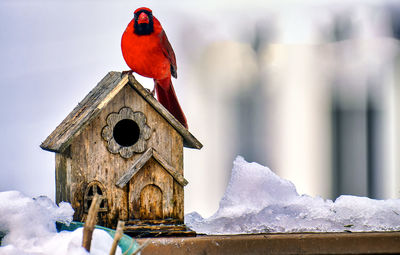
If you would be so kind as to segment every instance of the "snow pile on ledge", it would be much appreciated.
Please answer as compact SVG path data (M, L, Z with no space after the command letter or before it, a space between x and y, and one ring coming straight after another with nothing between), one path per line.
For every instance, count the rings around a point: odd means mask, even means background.
M358 231L387 231L400 230L400 199L382 200L375 200L364 197L348 196L341 196L334 201L298 194L293 183L282 179L267 168L256 163L249 163L239 156L234 162L230 181L216 213L208 219L202 218L196 211L185 216L186 225L199 233L210 234L231 234L254 233L287 232L327 232Z
M62 203L58 206L53 203L49 198L43 196L33 199L28 197L17 191L8 191L6 192L0 192L0 233L6 234L1 243L0 250L0 254L9 255L25 255L29 254L42 255L68 255L73 254L84 255L88 254L85 249L81 247L82 239L82 227L72 232L64 231L57 234L55 223L56 221L68 224L72 221L73 209L69 203ZM95 229L93 236L91 250L91 254L103 255L108 254L113 240L105 231ZM121 250L118 247L117 254L121 254Z

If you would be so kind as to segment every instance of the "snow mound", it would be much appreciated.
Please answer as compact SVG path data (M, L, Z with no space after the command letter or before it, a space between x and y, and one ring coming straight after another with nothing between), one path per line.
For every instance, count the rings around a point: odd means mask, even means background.
M267 168L256 163L248 163L240 156L235 159L230 181L216 213L209 218L205 219L196 212L185 215L185 221L186 225L199 233L210 234L232 234L255 233L286 232L318 232L367 231L387 231L400 230L400 199L382 200L375 200L364 197L348 196L341 196L334 201L305 195L299 195L293 183L282 179Z
M28 197L17 191L8 191L6 192L0 192L0 237L2 232L6 236L1 240L0 254L9 255L25 255L29 254L42 255L49 255L58 254L62 255L73 254L88 254L85 249L81 247L82 239L82 227L72 232L64 231L57 233L55 223L56 221L68 224L72 221L72 217L74 212L70 204L62 202L57 206L49 197L41 196L33 199ZM90 254L103 255L108 254L113 240L104 230L94 229L91 250ZM121 254L119 247L116 254Z

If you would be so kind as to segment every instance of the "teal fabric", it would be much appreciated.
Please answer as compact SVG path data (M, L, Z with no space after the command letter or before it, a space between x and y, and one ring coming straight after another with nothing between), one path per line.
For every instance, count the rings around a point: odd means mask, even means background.
M119 246L121 249L123 254L131 255L137 248L139 248L139 244L132 238L129 236L124 234L120 240L119 242ZM65 231L72 231L76 230L76 229L84 226L84 223L78 222L72 221L69 226L65 224L57 222L56 224L57 230L58 232ZM106 231L113 239L115 235L115 230L108 228L96 225L95 227L96 229L100 229Z

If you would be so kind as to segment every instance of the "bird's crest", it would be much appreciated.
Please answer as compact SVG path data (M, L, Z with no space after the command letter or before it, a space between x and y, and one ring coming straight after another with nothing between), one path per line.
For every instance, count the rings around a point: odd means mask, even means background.
M152 10L146 7L143 7L136 9L134 13L135 14L140 13L138 12L143 12L144 11L145 12L152 13Z

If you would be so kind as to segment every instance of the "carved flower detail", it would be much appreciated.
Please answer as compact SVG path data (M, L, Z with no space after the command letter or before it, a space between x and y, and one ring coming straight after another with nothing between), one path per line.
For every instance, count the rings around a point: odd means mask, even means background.
M135 112L129 107L122 107L118 113L114 112L109 114L106 119L107 125L102 130L102 138L107 141L107 147L110 152L115 154L119 153L124 158L130 158L136 153L141 153L145 151L147 147L147 141L151 135L151 129L146 122L147 120L145 114L139 111Z

